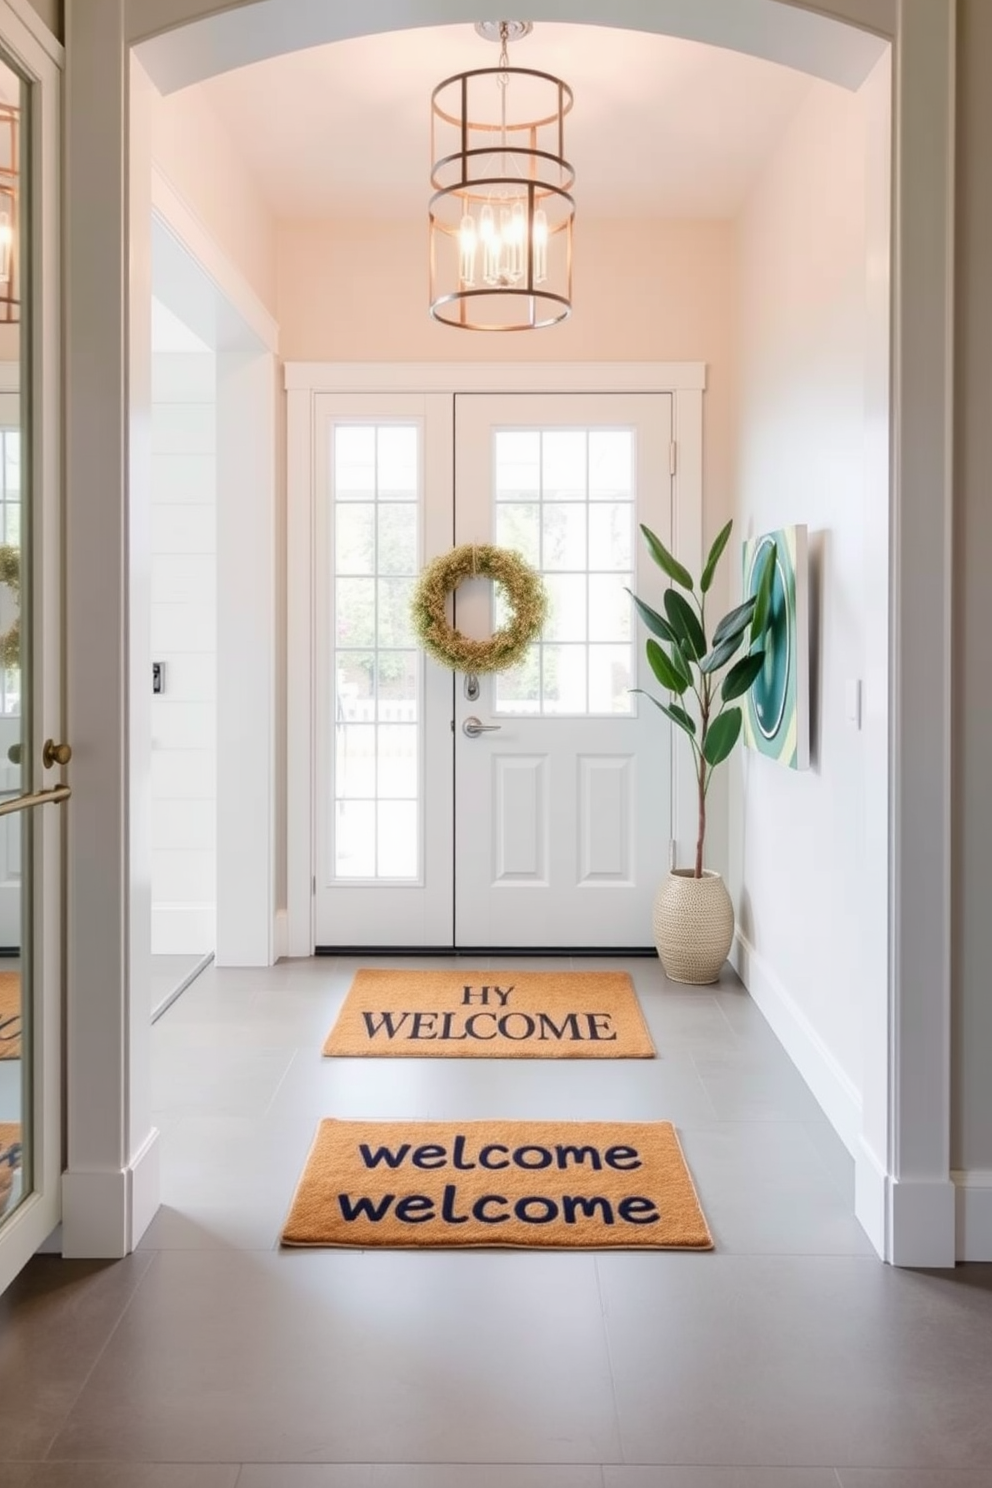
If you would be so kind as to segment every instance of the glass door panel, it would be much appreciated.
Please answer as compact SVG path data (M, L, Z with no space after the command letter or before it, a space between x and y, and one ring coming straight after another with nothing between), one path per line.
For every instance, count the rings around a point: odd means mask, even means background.
M30 437L24 425L30 399L21 396L28 329L23 279L30 264L24 194L29 88L12 68L0 59L0 806L24 795L30 744L26 725L31 716L29 591L30 527ZM30 989L30 891L31 815L20 812L0 816L0 1221L8 1219L31 1189L31 1080L33 1036Z

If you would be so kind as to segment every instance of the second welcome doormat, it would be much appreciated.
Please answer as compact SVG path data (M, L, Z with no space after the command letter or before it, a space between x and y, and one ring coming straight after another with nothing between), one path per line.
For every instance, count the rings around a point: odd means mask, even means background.
M712 1249L712 1240L672 1123L612 1123L528 1121L418 1122L356 1122L325 1119L320 1123L282 1234L283 1245L400 1248L448 1247Z
M22 1046L21 972L0 972L0 1060L21 1058Z
M526 1058L654 1058L655 1051L629 976L625 973L595 972L506 972L369 969L359 969L322 1051L327 1056Z

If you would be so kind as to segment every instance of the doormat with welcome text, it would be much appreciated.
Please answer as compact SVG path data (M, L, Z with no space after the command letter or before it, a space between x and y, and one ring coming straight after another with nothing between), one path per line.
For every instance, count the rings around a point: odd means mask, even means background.
M21 1058L22 1048L21 972L0 972L0 1060Z
M352 1122L321 1120L281 1238L284 1245L384 1248L467 1247L677 1249L712 1250L712 1240L672 1123L592 1123L535 1121L407 1122Z
M359 969L322 1051L328 1056L535 1058L654 1058L655 1051L629 976L624 973L580 972L508 972Z
M9 1207L17 1175L22 1165L21 1123L0 1123L0 1217L4 1214Z

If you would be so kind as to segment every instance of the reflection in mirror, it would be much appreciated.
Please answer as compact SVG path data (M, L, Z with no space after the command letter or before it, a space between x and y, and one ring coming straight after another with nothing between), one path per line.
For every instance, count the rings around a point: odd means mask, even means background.
M12 800L31 788L25 721L28 716L21 604L26 542L25 422L27 377L22 361L25 347L22 272L28 262L22 192L27 88L18 75L0 60L0 802ZM31 827L30 812L0 816L0 1224L30 1190L29 1135L31 1048L28 948L30 944L26 863Z

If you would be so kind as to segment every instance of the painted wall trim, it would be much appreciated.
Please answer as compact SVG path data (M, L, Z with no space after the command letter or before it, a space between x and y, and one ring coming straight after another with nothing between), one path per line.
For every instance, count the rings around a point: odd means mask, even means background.
M730 959L745 986L806 1082L833 1127L851 1154L857 1158L861 1138L862 1104L860 1092L823 1041L771 966L755 949L741 931L737 929Z
M278 352L278 325L247 280L229 258L203 223L168 179L159 165L153 163L151 188L153 209L212 282L219 293L237 312L267 351Z
M955 1187L956 1233L956 1257L958 1261L992 1262L992 1170L956 1170L951 1174Z
M33 6L26 0L2 0L2 10L17 20L45 52L48 57L60 69L65 67L65 51L63 45L49 29ZM6 15L0 14L0 33L7 35Z
M222 4L193 0L128 0L128 40L140 46L141 59L162 93L172 92L209 76L268 57L361 35L475 20L475 14L464 0L422 0L414 7L406 0L379 0L371 14L369 7L327 5L324 0L256 0L248 26L238 14L237 0ZM896 22L891 0L845 0L843 21L804 0L715 0L704 6L697 0L611 0L609 24L623 29L656 32L726 47L804 71L845 87L857 88L878 60L882 43L872 29L894 31ZM603 24L601 6L591 0L532 0L528 15L531 20Z
M120 1259L135 1249L157 1210L159 1199L159 1131L153 1128L127 1167L117 1170L97 1170L78 1168L63 1175L62 1255L65 1259Z
M707 383L705 362L520 363L384 363L295 361L285 363L285 386L288 391L367 393L455 392L474 393L497 393L511 391L574 393L618 392L704 391Z
M213 949L216 939L216 905L211 903L152 902L152 940L158 954L205 954Z

